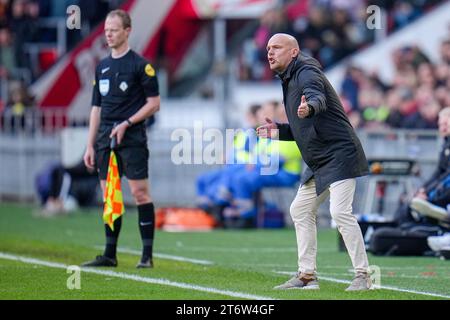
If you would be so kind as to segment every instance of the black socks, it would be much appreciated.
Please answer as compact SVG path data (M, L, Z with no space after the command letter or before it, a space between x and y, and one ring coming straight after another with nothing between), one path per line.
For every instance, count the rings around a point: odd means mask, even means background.
M106 224L104 225L105 229L106 241L106 245L104 253L104 257L105 256L112 259L116 259L116 255L117 243L121 227L122 221L122 216L121 216L114 221L114 231L112 231L110 227Z
M147 204L137 205L139 218L138 220L140 233L142 241L143 247L142 256L142 260L152 259L153 245L154 234L155 226L155 218L154 207L153 203L145 203ZM105 248L104 255L105 256L112 259L116 259L117 244L120 231L122 223L122 217L118 217L114 222L114 232L106 223L105 226L106 244Z
M153 203L145 203L147 204L137 205L139 218L138 220L139 222L139 228L143 245L142 260L143 261L148 259L152 259L153 244L155 225L155 216L154 207Z

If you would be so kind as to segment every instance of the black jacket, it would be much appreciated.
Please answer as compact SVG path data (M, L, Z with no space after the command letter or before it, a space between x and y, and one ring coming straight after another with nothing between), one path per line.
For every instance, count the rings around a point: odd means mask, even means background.
M429 194L434 191L434 195L432 199L430 199L432 203L445 208L450 202L450 188L446 185L448 184L447 180L450 175L450 137L446 137L444 143L440 156L438 165L436 169L432 175L428 180L423 186L427 194Z
M319 63L315 59L300 53L298 57L292 61L285 72L279 76L282 81L284 103L289 123L285 124L278 124L279 140L295 140L302 154L304 161L309 167L302 176L302 185L314 177L316 184L316 195L321 194L331 183L368 174L368 164L361 144L344 111L338 96L322 71ZM312 109L312 113L305 119L298 118L297 111L300 104L302 95L305 95L307 103Z

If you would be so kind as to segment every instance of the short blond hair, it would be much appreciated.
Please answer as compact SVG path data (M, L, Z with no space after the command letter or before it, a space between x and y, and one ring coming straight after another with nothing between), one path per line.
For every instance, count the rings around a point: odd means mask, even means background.
M121 9L117 9L108 13L107 18L116 16L120 18L124 29L131 28L132 24L131 23L131 18L129 14L125 11Z

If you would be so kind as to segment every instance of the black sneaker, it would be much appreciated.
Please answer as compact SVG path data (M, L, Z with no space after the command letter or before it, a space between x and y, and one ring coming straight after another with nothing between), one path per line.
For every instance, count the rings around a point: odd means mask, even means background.
M118 264L116 259L110 258L103 255L99 255L97 256L96 256L95 260L87 262L82 264L83 267L117 267Z
M153 268L153 260L150 258L144 258L137 264L136 268Z

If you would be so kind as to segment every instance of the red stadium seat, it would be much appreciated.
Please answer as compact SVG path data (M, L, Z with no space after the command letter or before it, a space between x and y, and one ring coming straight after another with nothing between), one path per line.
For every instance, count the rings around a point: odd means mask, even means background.
M44 48L46 49L41 49L39 53L39 66L41 71L43 72L49 69L56 61L58 57L57 51L56 48Z

